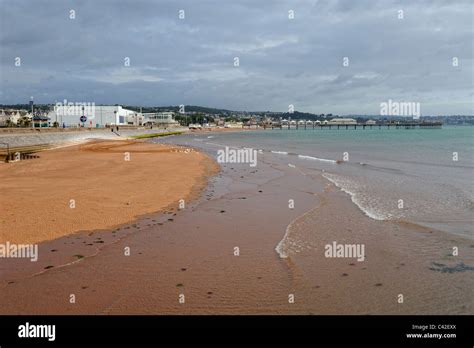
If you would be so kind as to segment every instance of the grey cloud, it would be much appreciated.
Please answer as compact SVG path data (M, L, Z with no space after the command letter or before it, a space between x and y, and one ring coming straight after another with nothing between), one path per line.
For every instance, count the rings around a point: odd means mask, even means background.
M50 103L61 99L142 105L194 104L240 110L286 110L291 103L300 111L347 114L377 112L374 106L389 98L422 102L423 114L472 114L473 64L472 1L354 1L346 0L304 1L218 1L86 0L81 2L53 0L0 0L0 88L0 103L26 102L32 94L37 102ZM22 67L14 67L14 57L22 57ZM452 57L459 57L460 66L452 67ZM295 20L288 20L288 10L295 10ZM233 57L240 57L240 67L233 67ZM350 59L349 67L342 67L343 56ZM179 9L185 10L186 19L178 19ZM404 10L404 20L397 19L397 10ZM69 19L70 9L76 10L76 20ZM130 57L131 67L124 67L124 57Z

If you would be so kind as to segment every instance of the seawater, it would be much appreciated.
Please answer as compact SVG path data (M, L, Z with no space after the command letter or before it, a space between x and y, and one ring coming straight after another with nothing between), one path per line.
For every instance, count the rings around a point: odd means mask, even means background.
M231 133L216 133L213 137L212 142L238 147L247 147L267 151L276 156L288 156L288 163L297 164L300 168L313 169L324 171L323 176L351 196L352 201L370 218L378 220L403 220L461 235L469 238L473 238L474 182L474 128L461 126L445 126L440 129L377 129L327 129L271 130Z

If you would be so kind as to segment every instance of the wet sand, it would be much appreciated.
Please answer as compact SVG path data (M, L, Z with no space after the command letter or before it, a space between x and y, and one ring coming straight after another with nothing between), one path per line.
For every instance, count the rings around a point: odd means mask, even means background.
M196 129L189 129L188 133L194 133L198 134L205 133L219 133L240 132L246 132L251 131L260 130L263 128L258 128L258 129L254 127L252 128L245 127L241 128L235 127L231 128L227 128L219 127L221 128L211 127L208 128L204 127L206 128Z
M375 221L368 218L351 202L349 197L324 179L321 172L303 169L296 159L289 168L287 160L270 153L263 153L255 169L244 164L224 164L220 173L211 179L207 188L199 198L183 210L152 214L116 229L94 233L78 233L40 244L40 260L35 263L24 260L6 260L2 267L0 308L3 314L229 314L468 314L473 312L472 241L448 235L443 232L402 223ZM365 244L366 258L363 262L345 258L325 258L323 245L334 242ZM290 224L286 249L287 258L281 258L275 249L285 235ZM196 135L191 134L163 141L186 145ZM215 145L201 141L195 145L212 155L216 149ZM453 246L459 246L459 257L451 256ZM290 199L295 201L294 210L287 207ZM294 295L295 303L289 303L288 295ZM76 302L70 303L70 294L75 294ZM404 298L403 303L397 303L400 293ZM179 303L180 295L184 295L184 303ZM124 252L127 248L131 251L128 257Z

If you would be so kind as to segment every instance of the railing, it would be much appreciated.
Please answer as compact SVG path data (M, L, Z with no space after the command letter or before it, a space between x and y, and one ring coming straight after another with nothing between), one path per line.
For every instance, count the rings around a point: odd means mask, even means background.
M6 149L0 150L0 156L4 161L8 162L15 159L28 159L39 158L39 156L33 154L35 153L52 147L52 144L42 144L26 146L16 147L10 147L8 143L0 143L1 144L5 144L7 145Z
M10 157L10 148L9 143L4 142L0 142L1 145L6 145L6 150L7 148L6 155L6 162L8 162Z

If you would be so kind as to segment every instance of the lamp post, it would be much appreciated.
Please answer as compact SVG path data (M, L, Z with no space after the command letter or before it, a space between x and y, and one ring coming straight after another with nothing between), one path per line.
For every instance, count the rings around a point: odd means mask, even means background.
M35 128L34 121L34 107L33 96L31 96L30 100L31 108L31 112L32 128Z
M54 112L55 114L55 121L56 127L57 125L59 129L58 117L58 113L56 109L57 102L55 99L55 106L53 110L56 112Z

